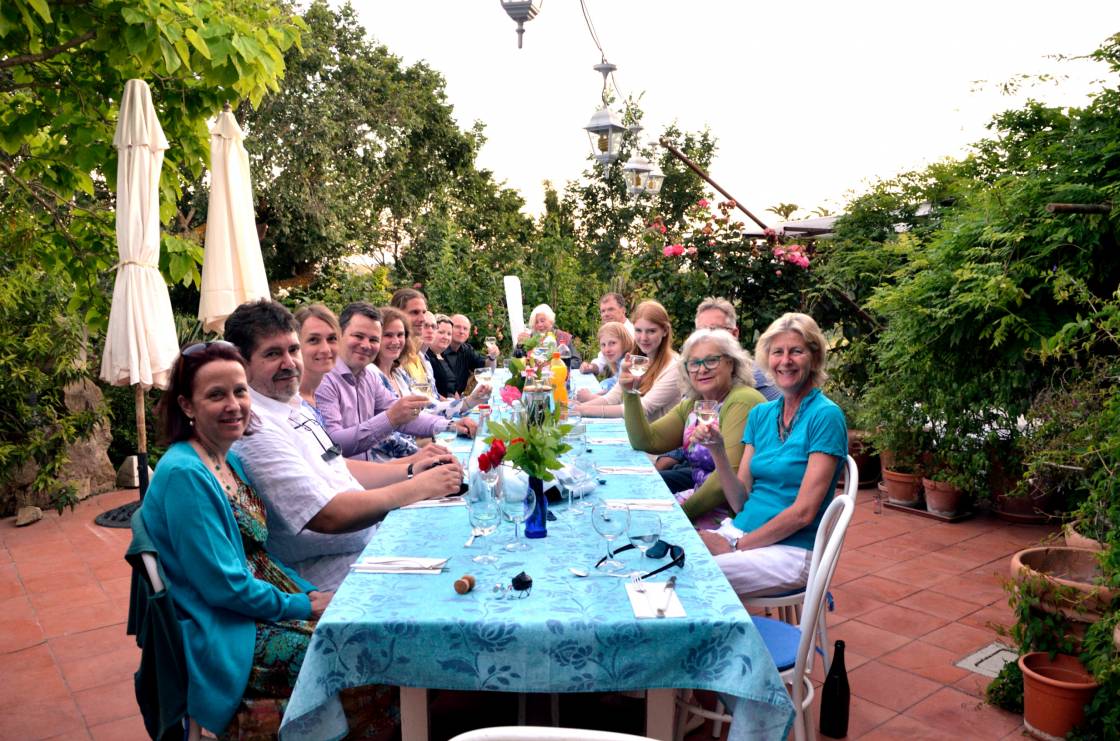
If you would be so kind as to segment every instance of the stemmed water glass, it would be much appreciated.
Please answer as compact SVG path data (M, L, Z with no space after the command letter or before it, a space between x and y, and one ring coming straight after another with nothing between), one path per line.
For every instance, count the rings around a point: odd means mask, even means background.
M630 362L630 373L634 378L639 379L645 374L649 366L649 358L644 356L631 354L629 358Z
M592 510L592 522L594 529L607 541L607 558L597 567L609 571L615 571L625 568L623 564L613 558L611 543L628 531L630 515L628 507L618 504L613 505L606 501L595 504Z
M565 487L568 493L569 511L574 515L582 515L585 510L582 501L591 492L595 485L594 472L594 464L588 455L578 451L572 459L570 484ZM580 504L574 504L573 499L578 496Z
M498 348L497 339L495 336L486 336L484 339L484 343L487 354L487 362L496 364Z
M527 502L530 497L530 489L526 480L521 480L512 467L504 463L501 468L501 508L504 515L514 523L514 540L505 546L505 551L518 552L529 550L530 546L520 538L520 526L528 517L526 510Z
M711 425L717 419L717 412L718 402L714 400L699 399L694 404L694 411L698 422L708 425Z
M631 511L628 530L628 537L631 544L644 556L649 549L660 539L662 525L659 517L656 513L645 511ZM640 575L640 570L633 573Z
M497 530L501 516L500 503L496 497L493 486L496 481L496 477L491 481L487 481L485 477L480 476L477 480L481 480L486 484L477 491L472 487L465 495L469 521L472 527L472 535L485 538L491 535ZM487 552L473 557L474 562L482 564L491 564L497 562L498 558L490 553L487 546Z

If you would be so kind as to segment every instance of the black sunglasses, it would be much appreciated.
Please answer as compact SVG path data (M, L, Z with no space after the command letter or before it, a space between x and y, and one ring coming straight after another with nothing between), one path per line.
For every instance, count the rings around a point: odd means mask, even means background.
M292 427L296 430L304 430L312 434L316 441L323 450L321 457L324 461L328 462L341 455L341 448L337 443L333 443L330 447L325 446L314 428L320 425L316 419L305 418L302 422Z
M196 356L204 352L212 346L216 346L223 349L227 349L237 351L237 347L233 344L224 340L216 340L197 343L191 345L181 351L181 355L188 357Z
M657 559L670 555L671 561L638 578L646 579L675 566L683 569L685 562L685 552L682 546L670 544L663 540L659 540L645 552L645 557ZM596 564L596 568L600 567L605 561L617 554L635 548L634 544L627 544L600 559Z

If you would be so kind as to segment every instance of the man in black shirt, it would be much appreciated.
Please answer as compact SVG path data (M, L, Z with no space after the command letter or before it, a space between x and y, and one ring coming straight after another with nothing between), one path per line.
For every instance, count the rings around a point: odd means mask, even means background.
M460 314L451 315L452 329L452 340L450 345L442 354L444 359L450 367L455 377L455 389L457 393L463 393L474 370L485 366L487 362L487 357L475 351L468 341L470 336L471 326L470 320L465 316Z

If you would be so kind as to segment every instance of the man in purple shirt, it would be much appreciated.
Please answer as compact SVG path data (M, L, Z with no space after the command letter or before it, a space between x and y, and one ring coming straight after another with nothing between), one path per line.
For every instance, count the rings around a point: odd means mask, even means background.
M356 302L347 306L339 317L342 334L339 344L339 356L335 366L322 380L315 394L317 408L324 421L324 427L347 458L373 459L369 451L396 431L419 437L432 437L438 432L451 428L462 434L473 435L475 424L469 419L452 420L422 411L431 402L427 397L419 395L405 396L399 399L382 383L376 370L370 367L379 349L381 330L381 316L376 308L366 302Z

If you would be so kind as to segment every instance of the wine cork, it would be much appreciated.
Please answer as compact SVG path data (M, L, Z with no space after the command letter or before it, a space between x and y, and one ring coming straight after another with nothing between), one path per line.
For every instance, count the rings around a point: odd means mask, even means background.
M475 587L476 583L475 577L468 574L461 577L454 582L454 588L457 593L461 595L470 592Z

